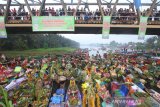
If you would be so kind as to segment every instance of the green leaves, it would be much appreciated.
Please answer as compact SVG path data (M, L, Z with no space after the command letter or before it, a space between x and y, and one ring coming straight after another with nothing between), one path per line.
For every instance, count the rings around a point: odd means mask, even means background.
M14 107L11 100L10 102L9 100L9 107Z
M61 36L62 35L52 34L35 34L37 35L33 34L29 35L23 34L21 35L8 35L8 37L9 38L0 40L0 49L7 50L24 50L29 49L46 48L51 48L68 47L75 47L75 48L79 47L79 43L78 43L74 41Z
M0 102L0 106L5 107L7 106L2 102Z
M0 106L1 105L4 107L13 107L12 101L9 101L8 98L8 94L6 90L4 90L4 89L1 85L0 88L0 92L3 92L1 93L4 98L4 102L0 102Z

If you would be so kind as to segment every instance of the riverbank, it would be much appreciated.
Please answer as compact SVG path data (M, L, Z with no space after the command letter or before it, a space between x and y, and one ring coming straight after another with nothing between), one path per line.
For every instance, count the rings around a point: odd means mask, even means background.
M47 55L48 54L61 55L65 54L70 53L76 50L76 48L62 47L64 48L48 48L44 49L46 48L33 49L20 51L0 51L1 54L5 54L7 57L11 57L24 56L25 57L32 56Z

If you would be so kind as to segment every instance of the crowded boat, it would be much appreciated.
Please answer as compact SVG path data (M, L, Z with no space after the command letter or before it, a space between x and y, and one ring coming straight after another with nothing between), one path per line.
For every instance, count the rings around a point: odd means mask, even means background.
M160 59L156 58L148 57L142 54L136 53L128 54L118 53L104 53L104 56L100 55L98 51L96 55L89 55L89 49L79 49L69 54L59 55L55 55L35 56L25 57L9 58L3 54L1 55L0 66L0 100L3 104L0 103L2 106L5 105L7 106L12 105L16 107L23 107L21 106L30 107L159 107L160 105Z

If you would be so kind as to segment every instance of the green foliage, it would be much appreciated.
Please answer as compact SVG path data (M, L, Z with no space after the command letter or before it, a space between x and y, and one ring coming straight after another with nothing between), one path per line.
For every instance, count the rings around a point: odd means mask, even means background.
M6 39L0 39L0 50L23 50L30 49L47 48L51 48L68 47L72 47L77 48L79 47L79 43L56 34L32 34L30 35L24 34L20 35L8 35L8 38Z
M47 49L48 48L48 44L46 43L44 43L44 48Z
M145 40L147 41L143 42L133 42L123 43L119 43L115 41L111 41L109 44L105 44L105 47L107 47L111 49L118 49L116 48L125 49L123 48L134 50L141 51L148 50L148 51L152 50L156 50L157 51L160 46L160 36L157 37L155 36L152 37ZM104 44L102 45L97 44L100 46L104 46Z
M2 105L4 107L13 107L13 105L11 101L9 100L8 99L8 94L6 90L4 90L4 89L1 85L0 88L0 92L2 93L0 93L2 96L3 98L1 103L0 101L0 105Z
M155 42L157 38L155 37L151 38L150 38L146 40L146 48L149 49L154 49L155 47Z
M118 42L114 41L111 41L109 45L111 48L114 48L118 46Z
M0 102L0 104L2 107L6 107L6 105L2 102Z
M136 49L139 50L143 50L145 46L143 43L139 42L137 42L136 45Z
M61 55L65 53L69 53L74 51L77 49L75 48L71 48L66 47L62 48L50 48L44 49L46 48L33 49L21 51L1 51L2 54L3 52L6 56L10 57L25 56L31 56L40 57L42 55L53 54L57 55L55 54L60 55Z

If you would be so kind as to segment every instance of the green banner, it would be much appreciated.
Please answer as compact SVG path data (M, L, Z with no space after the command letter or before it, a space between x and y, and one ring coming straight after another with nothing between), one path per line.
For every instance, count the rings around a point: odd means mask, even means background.
M109 39L110 30L110 26L111 18L110 16L103 16L103 22L102 35L102 39Z
M148 17L146 16L141 16L140 19L139 31L138 35L139 33L138 39L140 39L140 40L145 38L147 26Z
M74 26L75 22L74 24L75 20L74 22L74 16L33 16L32 19L32 30L35 31L73 31L75 30Z
M0 38L7 38L7 35L4 21L4 17L2 16L0 16Z

